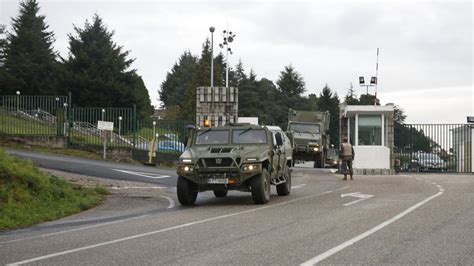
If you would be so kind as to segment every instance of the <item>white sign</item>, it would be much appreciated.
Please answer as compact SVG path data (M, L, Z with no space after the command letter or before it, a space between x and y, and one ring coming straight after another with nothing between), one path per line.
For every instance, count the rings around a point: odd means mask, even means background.
M374 196L375 195L363 194L359 192L353 192L355 193L341 194L341 198L343 198L349 196L358 198L360 199L344 204L342 205L344 206L348 206L364 200L370 198Z
M97 128L100 130L104 130L113 131L113 122L103 121L98 121Z

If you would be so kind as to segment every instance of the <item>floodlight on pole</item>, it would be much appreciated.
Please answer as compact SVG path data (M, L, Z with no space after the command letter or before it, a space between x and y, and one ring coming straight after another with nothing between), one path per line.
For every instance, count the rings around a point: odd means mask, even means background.
M232 54L234 54L229 46L229 43L233 42L234 39L236 35L231 31L227 30L223 30L223 35L222 33L223 39L223 43L219 44L220 48L224 48L225 46L226 52L226 87L228 87L228 82L229 60L229 53Z
M211 87L213 87L213 75L214 69L213 64L214 66L213 61L214 61L213 54L213 34L215 30L215 29L212 25L209 29L209 30L211 33Z
M366 93L368 96L368 88L371 87L376 86L377 82L377 78L375 77L371 77L370 81L371 82L366 84L365 82L365 78L362 76L360 76L359 79L359 84L361 87L364 86L366 87Z

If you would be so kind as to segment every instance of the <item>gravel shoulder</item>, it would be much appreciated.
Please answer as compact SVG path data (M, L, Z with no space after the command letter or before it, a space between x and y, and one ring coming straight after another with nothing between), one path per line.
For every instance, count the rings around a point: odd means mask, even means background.
M75 184L86 187L90 187L101 186L106 188L109 193L102 204L92 209L58 220L39 225L39 227L44 226L48 227L52 225L62 225L67 226L78 222L85 223L93 223L114 220L125 219L130 217L143 215L149 213L164 210L175 204L171 194L167 193L167 188L153 184L133 181L127 181L108 179L48 169L40 168L41 171L63 178Z

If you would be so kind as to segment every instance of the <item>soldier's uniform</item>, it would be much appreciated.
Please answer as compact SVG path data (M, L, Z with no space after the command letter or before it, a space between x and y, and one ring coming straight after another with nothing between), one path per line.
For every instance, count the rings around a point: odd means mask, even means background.
M344 141L341 145L341 150L340 155L341 153L342 167L342 172L344 175L344 179L342 180L347 180L347 175L349 171L350 178L352 181L353 177L353 173L352 162L354 158L355 155L354 150L351 144L347 142L346 138Z

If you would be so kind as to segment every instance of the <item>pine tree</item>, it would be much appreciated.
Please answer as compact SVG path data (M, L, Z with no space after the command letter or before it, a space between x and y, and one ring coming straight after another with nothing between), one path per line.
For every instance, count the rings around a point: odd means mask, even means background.
M357 96L354 89L353 90L353 85L354 84L350 83L350 88L348 89L348 93L346 95L344 99L344 102L348 105L358 105L359 103Z
M204 86L210 86L210 79L211 65L210 67L211 58L210 43L209 39L206 39L202 46L201 56L193 73L193 77L191 82L187 88L185 94L182 114L180 118L185 119L191 122L195 122L196 106L196 91L197 87ZM222 56L220 53L214 60L214 86L222 86L223 82L222 75Z
M13 94L17 91L20 91L22 95L43 95L47 94L52 95L57 93L59 86L58 72L60 68L60 64L56 61L57 55L52 46L55 40L53 32L48 31L48 26L45 21L45 16L39 15L38 13L40 9L36 0L27 0L20 3L19 16L12 19L12 24L13 32L8 34L7 38L7 42L4 42L4 68L5 74L1 76L0 84L4 85L3 94Z
M112 39L114 33L109 31L97 14L93 16L92 23L86 21L83 29L75 27L77 36L69 35L69 57L65 65L68 73L68 81L65 85L73 92L73 103L83 106L108 107L130 107L136 104L138 114L143 117L152 112L149 96L146 88L141 77L137 74L135 69L128 70L135 59L128 59L129 51L123 51L122 47L117 45Z
M164 107L168 108L172 106L176 106L183 107L184 103L183 98L186 92L186 89L189 87L193 77L193 73L197 66L198 58L192 55L189 51L185 51L181 56L178 61L173 67L171 71L167 73L166 79L161 83L161 88L158 92L161 100Z
M306 89L305 87L305 83L303 79L299 73L294 69L292 65L288 65L290 66L285 66L284 70L280 72L280 76L277 82L278 89L284 96L288 97L295 96L299 96L304 93Z
M333 144L337 147L339 144L339 104L340 102L337 93L333 93L327 84L326 84L321 93L319 98L318 105L318 110L323 111L329 111L330 115L330 123L329 127L330 139L331 144Z

